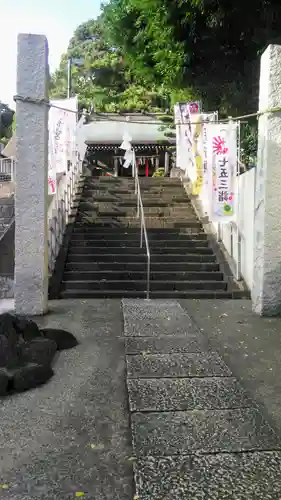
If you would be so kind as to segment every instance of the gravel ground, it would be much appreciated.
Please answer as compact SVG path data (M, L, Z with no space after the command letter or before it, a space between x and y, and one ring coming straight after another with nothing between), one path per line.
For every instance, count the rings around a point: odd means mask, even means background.
M80 342L78 347L60 354L54 366L55 375L49 383L40 388L2 400L0 408L0 497L16 500L34 499L43 500L65 500L81 496L93 500L132 500L133 494L132 465L129 459L132 453L131 448L125 379L124 341L119 337L122 333L122 320L120 300L103 300L73 301L69 300L50 303L51 310L48 316L38 319L39 325L67 329L76 335Z

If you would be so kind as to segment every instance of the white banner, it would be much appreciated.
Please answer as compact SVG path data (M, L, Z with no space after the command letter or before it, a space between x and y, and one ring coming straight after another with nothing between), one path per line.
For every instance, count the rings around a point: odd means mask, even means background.
M207 129L207 140L208 184L208 195L210 202L209 216L211 221L215 222L226 223L232 221L235 217L235 196L237 168L237 124L233 123L220 124L218 123L210 123L206 125Z
M182 124L189 123L190 119L190 114L196 114L201 113L201 102L199 101L191 101L193 102L178 103L174 105L174 112L175 124Z
M78 104L77 96L73 98L58 100L52 100L49 112L49 140L48 183L48 193L51 195L56 193L57 179L58 175L67 172L68 165L68 161L72 162L75 161L77 116Z
M206 148L204 140L204 122L215 121L218 114L214 113L202 113L200 114L189 114L189 121L187 121L187 117L185 116L186 123L176 125L177 158L177 167L181 168L189 178L192 184L192 193L195 195L199 195L206 185L208 181L207 172L207 163L204 151Z
M48 175L48 195L52 195L56 194L57 188L56 172L54 169L50 170L49 168Z
M67 172L68 161L73 161L74 157L75 137L77 122L77 118L78 102L76 97L72 98L59 100L52 100L50 104L57 107L50 107L49 116L49 146L50 168L56 170L57 174Z
M85 115L82 114L76 126L75 137L74 139L75 143L75 148L74 146L75 152L75 161L76 159L76 154L80 160L83 161L86 153L87 147L86 143L85 142L85 133L84 129L85 121Z

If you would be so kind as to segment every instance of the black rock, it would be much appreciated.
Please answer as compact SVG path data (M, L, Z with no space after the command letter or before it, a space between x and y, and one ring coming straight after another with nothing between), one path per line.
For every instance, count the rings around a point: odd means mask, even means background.
M0 397L3 396L7 395L9 382L9 377L5 369L1 368L0 371Z
M6 335L6 336L10 335L15 334L16 330L14 325L15 321L15 317L13 314L9 313L2 313L4 314L0 314L0 335Z
M20 361L22 365L30 363L35 363L41 365L49 365L51 364L57 350L57 344L52 340L43 337L41 338L35 338L29 342L25 342L21 345L20 354Z
M9 369L15 367L19 365L19 345L17 333L13 332L13 334L9 336L4 335L0 333L0 368L4 367Z
M47 328L43 329L41 329L41 333L43 334L45 338L55 341L57 345L57 348L59 351L64 350L70 349L75 347L80 344L79 343L73 334L67 331L59 329Z
M36 363L31 363L17 369L13 372L12 381L12 387L14 391L21 392L34 388L43 384L47 382L53 376L54 372L50 366L35 364Z
M14 326L18 334L22 336L25 341L30 341L36 338L42 337L42 333L41 335L38 325L33 321L23 316L14 316Z

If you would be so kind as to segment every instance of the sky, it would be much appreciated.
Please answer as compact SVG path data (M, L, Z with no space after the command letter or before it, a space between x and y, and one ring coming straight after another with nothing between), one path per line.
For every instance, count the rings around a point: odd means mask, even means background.
M17 37L18 33L25 33L42 34L46 35L49 43L49 60L50 70L52 71L58 67L62 53L66 51L69 41L78 25L87 20L96 17L99 13L101 0L0 0L0 100L10 106L15 107L13 97L16 93L16 70L17 48Z

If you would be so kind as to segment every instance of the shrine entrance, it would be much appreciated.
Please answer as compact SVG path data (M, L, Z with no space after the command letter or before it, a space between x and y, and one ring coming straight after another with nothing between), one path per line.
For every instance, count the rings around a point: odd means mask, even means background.
M115 144L111 145L100 145L92 144L88 146L85 161L89 170L93 176L99 176L132 177L132 167L124 168L124 152L118 148L117 149ZM159 167L164 169L166 175L168 175L170 167L169 162L169 155L168 146L152 144L134 145L136 156L136 163L140 177L152 177Z
M99 176L132 177L132 167L124 168L124 151L119 148L123 140L124 134L128 135L132 138L131 142L135 151L139 175L150 177L160 168L164 169L165 175L168 175L170 167L170 159L169 148L174 141L166 137L162 129L163 124L158 118L156 114L151 114L147 115L140 113L122 114L99 113L94 120L83 126L83 136L84 142L87 146L85 161L90 172L95 176Z

